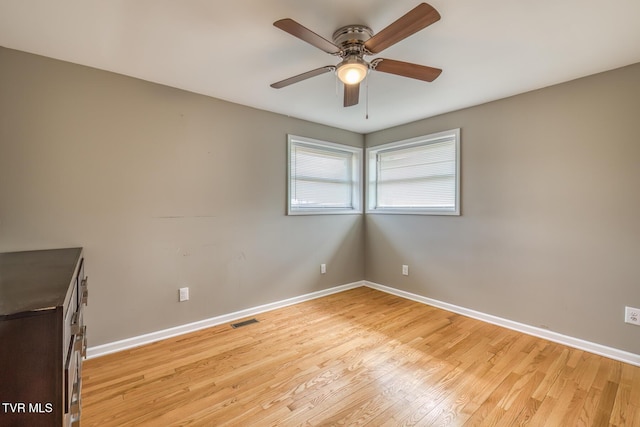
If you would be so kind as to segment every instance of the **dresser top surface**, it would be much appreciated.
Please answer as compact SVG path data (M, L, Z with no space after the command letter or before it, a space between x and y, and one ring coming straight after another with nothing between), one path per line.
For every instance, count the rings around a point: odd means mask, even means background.
M76 268L82 256L82 248L69 248L46 250L0 253L0 316L51 309L63 305Z

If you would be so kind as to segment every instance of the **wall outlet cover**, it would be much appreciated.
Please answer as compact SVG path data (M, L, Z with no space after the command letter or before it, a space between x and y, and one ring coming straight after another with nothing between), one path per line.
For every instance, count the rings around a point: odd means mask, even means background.
M625 322L630 324L639 325L640 327L640 309L626 306L628 307L625 307Z
M184 287L179 289L179 301L181 302L189 300L189 289L188 287Z

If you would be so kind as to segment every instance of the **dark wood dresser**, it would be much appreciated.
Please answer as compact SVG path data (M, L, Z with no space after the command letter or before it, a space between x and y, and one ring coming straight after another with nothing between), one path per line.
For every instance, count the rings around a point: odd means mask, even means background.
M84 261L82 248L0 253L0 426L79 426L81 410L81 376L82 360L86 352L86 328L83 323L83 309L88 297L87 280L84 274Z

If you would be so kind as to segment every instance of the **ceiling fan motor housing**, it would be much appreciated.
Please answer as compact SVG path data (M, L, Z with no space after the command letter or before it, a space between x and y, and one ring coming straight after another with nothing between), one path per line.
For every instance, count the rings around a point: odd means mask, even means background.
M340 28L333 33L333 43L341 49L340 54L342 58L353 55L356 55L361 57L367 53L363 44L373 36L373 32L369 27L361 25L349 25Z

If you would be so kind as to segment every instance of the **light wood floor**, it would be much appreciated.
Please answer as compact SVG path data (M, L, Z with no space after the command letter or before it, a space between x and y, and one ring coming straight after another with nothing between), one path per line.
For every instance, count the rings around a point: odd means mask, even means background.
M295 426L299 425L444 426L640 426L640 368L539 339L367 288L360 288L255 316L261 322L236 329L224 325L87 361L83 369L83 426L160 426L185 425L212 426Z

